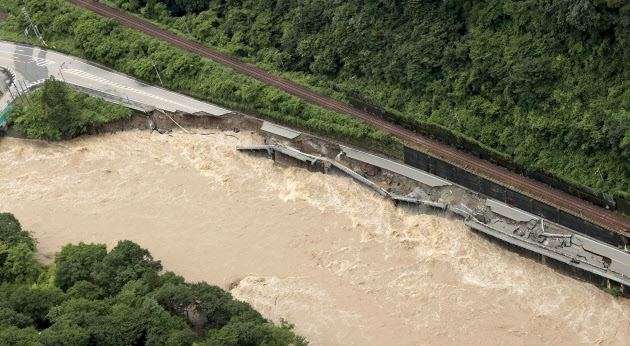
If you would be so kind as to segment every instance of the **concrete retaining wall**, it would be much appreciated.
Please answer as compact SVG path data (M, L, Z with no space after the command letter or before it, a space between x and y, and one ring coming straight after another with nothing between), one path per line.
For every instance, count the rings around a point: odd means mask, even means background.
M406 164L424 170L474 191L549 220L614 246L617 246L623 242L622 237L618 234L546 203L525 194L499 184L425 153L405 146L404 151L404 160Z
M455 147L460 150L527 177L584 200L601 207L607 207L611 210L617 210L630 216L630 201L621 196L606 196L594 192L592 188L583 185L579 186L568 182L562 178L548 172L530 167L525 167L514 162L507 156L483 147L477 142L458 136L453 132L441 126L426 123L422 124L414 122L399 115L393 114L383 110L381 106L356 94L349 94L350 105L378 116L392 123L428 137Z

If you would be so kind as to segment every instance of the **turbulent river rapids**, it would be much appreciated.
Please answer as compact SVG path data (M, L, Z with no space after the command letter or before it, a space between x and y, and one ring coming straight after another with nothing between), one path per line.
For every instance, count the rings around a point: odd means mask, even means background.
M349 178L309 172L303 169L281 167L268 160L236 152L235 146L263 143L255 134L207 131L202 135L130 131L51 143L10 138L0 139L0 211L13 213L38 240L39 259L47 263L65 243L92 242L105 243L111 248L120 239L131 239L146 248L170 270L192 282L203 280L230 290L235 297L246 302L277 323L281 317L295 324L295 331L316 345L512 344L627 344L630 339L630 301L610 296L593 285L576 280L505 249L470 231L461 221L426 215L410 215Z

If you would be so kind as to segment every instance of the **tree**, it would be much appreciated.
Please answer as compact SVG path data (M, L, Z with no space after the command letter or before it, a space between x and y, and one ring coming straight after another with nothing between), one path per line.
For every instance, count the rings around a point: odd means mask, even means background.
M56 345L73 346L90 345L90 333L85 329L67 322L60 322L54 324L50 327L42 331L40 335L40 340L43 344L52 346Z
M479 141L485 150L497 150L526 168L542 168L576 185L600 185L601 189L623 195L630 190L630 170L627 165L630 139L629 130L607 126L618 112L628 109L630 58L630 4L623 0L480 1L476 0L408 1L384 0L312 1L282 0L205 2L181 0L163 1L171 16L153 0L115 0L121 8L141 15L145 13L169 28L185 32L183 22L175 17L185 14L194 37L201 43L271 71L278 68L277 49L290 73L284 77L345 100L347 91L355 89L349 77L356 75L364 96L382 104L385 109L421 126L435 125L453 137ZM289 124L384 151L389 149L376 139L380 134L371 128L365 133L359 123L346 122L343 115L326 113L308 105L301 109L287 98L276 98L267 86L203 63L188 69L186 61L174 50L165 49L158 54L167 73L188 76L177 79L174 85L195 95ZM83 43L84 39L112 44L108 40L133 41L134 49L116 56L117 62L100 60L123 68L137 76L154 80L155 76L146 56L158 45L131 33L114 33L108 22L90 17L83 20L54 19L80 33L91 31L79 39L84 46L78 53L91 56L95 47ZM614 172L603 185L593 173L598 167ZM600 118L596 123L587 119L593 116ZM461 121L453 121L455 112ZM44 0L31 0L41 5Z
M86 132L89 125L97 126L108 121L128 118L131 114L131 110L122 106L110 103L103 100L92 98L85 94L71 90L64 82L58 81L51 77L45 81L43 87L31 93L29 103L18 100L16 107L12 108L7 118L8 123L19 132L31 138L46 139L60 139L65 136L70 137ZM115 49L109 46L103 54L115 54Z
M41 98L42 104L46 111L47 116L49 117L51 121L60 125L67 123L72 116L73 111L73 107L70 96L71 90L63 81L58 81L52 76L44 81L44 85L41 91Z
M260 323L264 323L268 322L265 318L248 303L237 300L231 300L226 304L226 308L229 313L231 317L230 320L232 321L249 322Z
M100 335L105 338L107 344L128 345L132 345L138 343L142 335L146 332L147 324L147 315L145 310L133 308L124 304L117 304L112 307L111 313L105 319L112 329L108 331L107 335Z
M144 301L145 297L149 292L149 288L147 283L143 278L138 280L130 281L125 284L120 291L111 301L114 305L115 303L124 304L133 307L138 307L142 305Z
M174 284L166 284L153 292L152 297L171 313L184 319L192 324L190 314L194 307L195 302L196 302L194 293L188 284L172 285Z
M24 329L20 329L14 326L11 326L5 329L0 329L0 339L3 345L22 346L36 346L43 345L39 340L38 332L34 327L29 327Z
M21 285L15 288L8 300L8 306L17 312L32 318L39 328L47 327L50 323L47 316L50 309L62 303L66 298L64 292L57 288L51 289L42 289L37 287L31 288Z
M78 299L69 299L56 306L51 308L47 316L48 319L53 323L63 323L80 326L90 330L91 327L95 327L103 323L104 316L109 315L112 306L101 300L90 300L82 298Z
M0 241L7 241L9 237L11 237L16 235L21 234L22 230L20 222L16 219L14 215L10 213L0 213Z
M219 331L210 331L208 334L209 339L212 340L218 337L233 336L238 335L238 345L286 345L305 346L309 344L302 336L296 336L291 330L294 326L282 320L280 327L275 326L270 322L263 323L247 322L231 321ZM230 337L230 341L234 340Z
M10 213L0 213L0 242L4 243L7 247L11 247L19 243L26 243L33 252L35 249L35 242L30 233L22 230L21 225L14 215ZM3 263L0 257L0 265Z
M150 291L153 291L158 288L162 285L162 281L160 276L158 274L154 269L147 269L143 275L142 277L147 284Z
M103 244L86 244L81 242L77 245L69 244L63 247L61 251L55 255L55 262L57 269L55 277L55 284L64 291L67 290L78 282L83 281L93 282L95 280L92 277L98 266L103 260L107 254L106 246Z
M76 245L68 244L56 256L57 272L54 265L46 269L33 285L25 284L24 279L0 283L0 345L173 345L192 345L204 339L191 330L192 324L206 331L206 340L200 345L306 345L303 338L297 337L290 331L292 327L283 321L281 327L276 327L247 303L234 300L228 292L204 282L190 284L173 272L157 274L162 268L160 262L153 259L149 251L130 241L121 241L108 254L104 245L80 243ZM4 264L10 270L1 274L34 276L24 269L35 262L27 242L18 242L10 248L0 242L0 253L8 252ZM12 215L4 215L4 234L10 237L21 232L19 224ZM72 284L65 292L53 282L64 288ZM109 295L103 299L106 294L104 289L108 289Z
M194 345L199 338L200 337L187 327L186 329L171 331L167 336L166 341L162 344L169 346L190 345ZM149 344L149 342L146 343Z
M197 340L197 335L192 332L187 324L180 318L169 313L151 296L145 296L141 308L147 315L147 345L179 345L190 344Z
M162 268L161 261L154 261L149 251L140 247L139 245L129 240L119 241L117 245L106 255L98 267L94 277L96 283L105 290L106 294L115 295L127 282L139 279L149 268L159 272Z
M192 290L195 302L195 312L198 315L204 329L219 329L226 325L232 316L228 308L228 304L232 299L231 294L216 286L210 285L205 282L201 282L190 285Z
M224 329L216 330L218 329L210 329L205 335L206 340L205 344L211 345L215 343L219 345L239 345L239 335L235 331Z
M33 325L33 320L28 316L17 312L11 309L3 306L0 310L0 330L4 329L10 326L14 326L20 328L25 328Z
M111 306L106 302L99 300L89 300L81 298L79 299L70 299L50 309L47 317L53 324L52 326L57 332L52 335L51 339L61 332L65 332L68 326L74 326L85 329L90 338L89 343L102 345L113 344L117 344L114 342L108 342L117 328L111 325L107 318L111 311ZM59 323L60 327L54 327Z
M8 282L31 283L40 275L40 267L29 244L22 242L8 249L0 242L0 257L3 261L0 266L0 280Z
M71 288L67 290L67 294L69 298L73 299L77 299L82 298L90 300L95 300L99 299L103 296L104 292L100 287L96 285L91 282L82 280L75 283Z

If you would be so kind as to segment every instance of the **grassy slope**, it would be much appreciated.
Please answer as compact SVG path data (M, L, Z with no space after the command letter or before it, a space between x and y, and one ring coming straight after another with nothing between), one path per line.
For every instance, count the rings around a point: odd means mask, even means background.
M187 13L186 22L196 40L212 48L271 71L281 69L280 58L274 54L277 49L287 70L282 76L342 100L346 97L333 90L358 90L349 77L356 75L363 94L416 121L441 125L502 152L520 164L545 169L575 183L590 185L600 191L624 193L630 191L630 134L629 53L625 48L630 40L630 6L618 1L513 1L495 0L383 2L379 1L262 1L245 0L225 3L211 2L202 13ZM187 37L186 29L180 16L186 13L175 6L139 1L115 0L107 2ZM605 173L605 184L594 171L599 167Z
M155 61L168 88L219 104L334 138L399 157L401 154L394 138L347 116L325 110L217 64L209 60L177 49L161 41L120 25L113 20L109 20L78 8L63 1L31 0L26 6L30 14L45 35L48 44L55 49L101 63L138 78L154 83L158 82L150 60ZM13 15L0 25L0 34L13 40L24 41L23 29L27 24L22 16ZM13 14L21 13L18 0L6 0L0 8Z

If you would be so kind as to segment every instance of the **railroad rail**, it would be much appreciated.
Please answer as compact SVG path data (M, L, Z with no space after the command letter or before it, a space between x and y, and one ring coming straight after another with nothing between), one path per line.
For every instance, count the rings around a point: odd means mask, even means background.
M248 76L329 110L348 115L416 146L427 150L430 154L470 170L476 174L529 194L533 197L611 230L630 236L630 220L565 193L497 166L491 163L467 154L449 146L432 140L348 105L261 69L220 53L142 20L91 0L65 0L71 3L102 16L115 19L121 24L167 42L176 47L200 55Z

